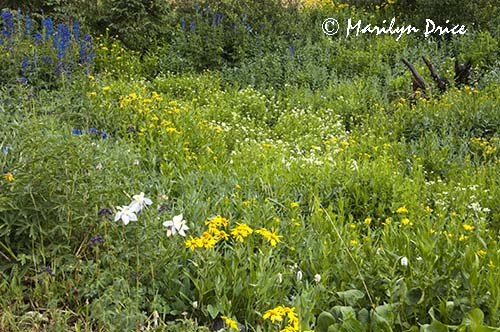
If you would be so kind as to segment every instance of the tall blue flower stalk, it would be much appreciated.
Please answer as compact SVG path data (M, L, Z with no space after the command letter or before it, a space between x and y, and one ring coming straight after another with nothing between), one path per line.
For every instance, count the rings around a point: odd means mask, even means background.
M6 38L11 38L13 35L15 31L13 16L12 12L8 9L3 9L1 14L3 23L4 30L2 31L2 35Z
M15 76L11 78L23 83L33 83L38 79L49 80L53 83L54 78L53 74L60 75L70 75L77 67L82 68L88 75L94 59L94 54L91 35L86 34L82 36L80 24L76 21L69 25L63 23L55 24L51 17L42 18L39 25L27 14L23 14L20 10L14 11L4 8L1 12L0 33L0 52L6 53L19 64L17 69L11 71ZM9 76L3 76L10 82ZM2 75L9 75L9 73L2 73ZM2 77L0 77L0 81L5 81Z

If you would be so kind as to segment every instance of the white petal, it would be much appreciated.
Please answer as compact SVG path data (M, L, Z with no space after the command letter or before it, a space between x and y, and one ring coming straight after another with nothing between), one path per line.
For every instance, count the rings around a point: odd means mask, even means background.
M128 215L130 219L130 221L137 221L137 217L135 213L131 213Z
M114 222L115 220L115 222L121 219L122 213L123 212L117 212L115 216Z
M184 229L180 229L178 233L180 233L178 234L184 237L186 236L185 231L184 233Z
M172 227L174 225L172 221L170 220L163 222L163 226L168 227Z
M126 225L128 224L130 220L128 215L124 214L123 214L121 218L124 224Z
M167 237L169 237L173 235L172 233L172 229L170 228L168 229L167 230Z
M145 197L144 202L146 205L151 205L152 203L151 199L147 198L146 199Z
M128 209L132 212L139 212L141 209L141 204L139 202L135 201L133 201L128 207Z
M173 219L174 223L178 223L182 221L183 217L183 216L181 213L180 215L174 216Z

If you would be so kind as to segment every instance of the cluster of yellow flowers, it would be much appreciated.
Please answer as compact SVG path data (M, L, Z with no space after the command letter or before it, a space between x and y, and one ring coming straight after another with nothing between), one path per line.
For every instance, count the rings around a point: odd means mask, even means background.
M475 144L480 147L483 151L483 156L485 157L493 155L497 150L496 146L492 145L495 144L500 139L496 138L492 138L492 139L488 141L489 140L479 137L475 138L472 138L471 141L474 145Z
M282 305L266 311L263 316L263 320L270 320L274 323L278 323L281 324L287 317L287 325L279 332L291 332L300 331L299 322L298 316L295 311L295 307L287 307Z
M228 219L220 216L217 216L211 219L208 219L205 223L208 229L199 237L192 237L185 242L186 246L192 249L193 251L197 248L205 248L207 249L212 248L221 240L227 240L231 237L236 241L243 242L245 238L252 234L254 230L249 226L243 223L237 223L237 226L231 229L228 234L222 227L227 227L229 223ZM275 229L273 228L269 230L265 228L255 229L255 233L259 234L268 240L270 244L274 247L281 242L282 235L277 235Z

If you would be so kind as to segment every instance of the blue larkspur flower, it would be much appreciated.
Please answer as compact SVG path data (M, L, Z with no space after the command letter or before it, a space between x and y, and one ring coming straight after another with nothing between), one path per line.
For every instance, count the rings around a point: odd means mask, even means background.
M36 32L33 37L35 41L38 44L36 45L40 45L42 41L42 35L38 32Z
M31 33L33 30L33 25L32 20L30 16L26 15L25 22L25 34L27 35L31 35Z
M62 23L60 23L57 27L57 32L55 40L55 45L54 45L57 51L58 57L59 59L63 59L65 57L66 51L69 48L71 36L68 28L66 24Z
M186 27L186 24L184 19L182 19L180 23L181 27L181 30L184 31L185 31Z
M52 37L53 37L54 33L53 24L52 18L48 17L43 19L42 20L42 26L45 31L45 40L48 40L49 36Z
M194 33L195 31L195 21L192 21L191 28L190 27L190 32Z
M11 11L7 9L3 9L1 14L3 22L4 29L2 33L6 38L10 38L14 32L13 15Z
M73 24L73 34L74 40L78 41L80 38L80 23L77 21L76 20Z
M82 130L80 129L72 129L72 134L75 135L82 135Z

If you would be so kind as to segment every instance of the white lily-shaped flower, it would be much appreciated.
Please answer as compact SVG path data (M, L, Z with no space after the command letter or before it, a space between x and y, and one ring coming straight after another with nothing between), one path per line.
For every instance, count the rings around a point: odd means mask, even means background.
M163 222L163 226L167 227L167 236L169 237L174 235L178 233L180 235L184 237L187 234L184 232L190 228L187 226L182 214L179 215L175 216L174 216L172 220L170 220Z
M145 197L144 191L139 194L133 196L133 200L131 204L130 203L130 207L134 212L138 212L141 210L145 207L152 204L152 202L149 198Z
M116 208L120 211L118 211L115 216L114 222L115 220L115 222L121 219L126 226L130 221L137 221L137 217L134 210L129 206L122 206Z

